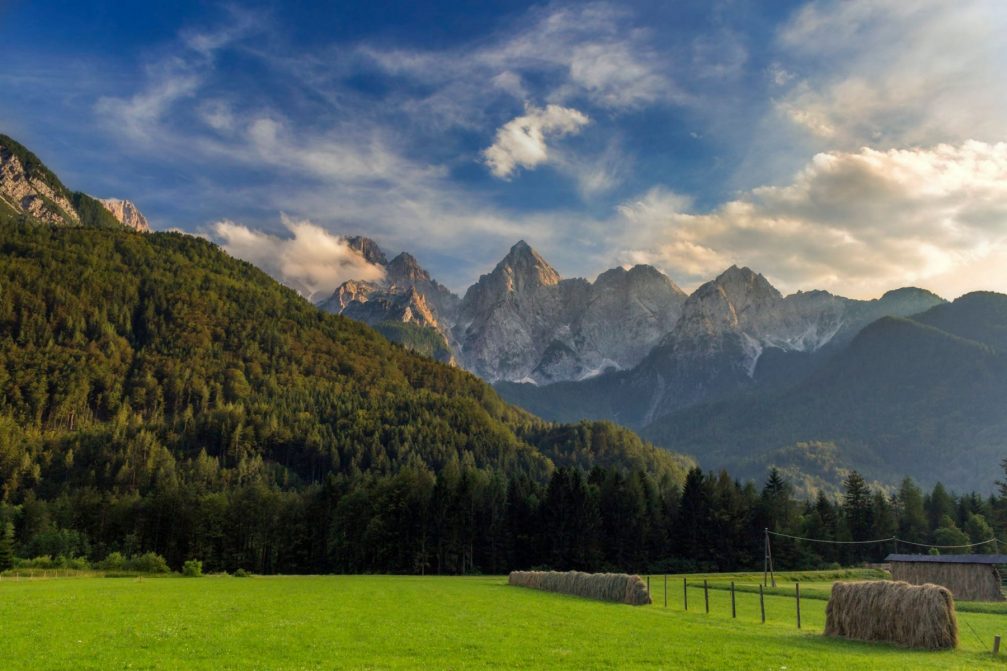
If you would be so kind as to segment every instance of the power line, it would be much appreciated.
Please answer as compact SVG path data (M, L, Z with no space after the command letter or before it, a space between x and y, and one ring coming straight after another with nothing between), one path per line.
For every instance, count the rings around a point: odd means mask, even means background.
M893 538L893 540L904 544L922 547L942 548L946 549L950 548L973 547L999 542L997 538L992 538L988 540L979 542L962 545L946 545L928 544L906 541L901 539Z
M846 541L826 539L818 539L796 536L773 531L766 530L767 534L795 540L826 544L849 545L874 544L893 542L920 547L924 547L946 549L976 547L988 544L1001 542L995 537L981 542L956 545L944 545L928 543L920 543L901 539L894 536L878 539L858 541Z
M845 541L822 539L815 539L790 535L772 531L767 531L767 533L775 536L798 540L830 544L840 544L844 545L857 544L868 544L889 542L896 539L893 537L873 540L857 541Z

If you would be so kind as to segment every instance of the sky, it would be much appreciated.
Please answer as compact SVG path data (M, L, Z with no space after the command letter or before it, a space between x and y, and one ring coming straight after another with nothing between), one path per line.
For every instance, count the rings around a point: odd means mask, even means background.
M977 289L1007 291L1007 44L1007 4L999 0L694 1L664 2L338 2L214 3L62 2L0 0L0 129L36 152L73 190L133 200L158 230L178 229L208 237L308 295L323 296L345 279L381 276L347 248L340 235L372 236L387 252L410 251L438 279L460 293L524 238L566 277L593 277L612 266L652 263L689 291L734 263L759 271L784 292L820 289L867 299L901 286L922 286L949 298Z

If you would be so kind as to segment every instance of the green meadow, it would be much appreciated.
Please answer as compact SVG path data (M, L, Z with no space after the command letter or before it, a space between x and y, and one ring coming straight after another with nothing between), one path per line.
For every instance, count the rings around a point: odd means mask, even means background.
M683 612L682 576L669 576L669 604L664 608L662 576L652 576L653 606L633 607L508 587L504 577L391 577L387 576L142 578L90 577L0 581L0 667L7 669L201 669L563 668L770 669L952 669L1007 668L1007 658L995 658L987 651L995 634L1007 632L1007 609L1000 606L959 607L961 648L953 652L913 652L885 646L826 639L821 634L830 575L802 574L802 629L797 629L792 583L783 574L777 591L766 597L767 623L761 625L756 575L710 576L710 613L706 615L701 576L690 576L689 612ZM737 619L731 619L729 582L737 581Z

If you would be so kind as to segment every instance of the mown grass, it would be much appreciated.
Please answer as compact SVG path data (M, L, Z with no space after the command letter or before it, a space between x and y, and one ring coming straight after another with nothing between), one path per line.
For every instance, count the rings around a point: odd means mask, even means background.
M474 578L338 576L174 579L129 579L73 578L0 583L0 669L196 669L489 668L846 669L966 669L1007 667L983 649L962 623L962 649L954 652L928 653L823 638L825 600L808 598L803 604L803 630L795 629L793 597L774 595L766 597L768 624L759 624L758 595L737 593L738 618L731 619L729 590L710 590L711 614L703 613L702 589L690 591L690 613L681 611L681 577L669 577L669 608L663 608L663 578L652 577L655 604L644 608L610 604L507 586L503 577ZM1004 617L972 612L960 614L987 641L1007 627Z

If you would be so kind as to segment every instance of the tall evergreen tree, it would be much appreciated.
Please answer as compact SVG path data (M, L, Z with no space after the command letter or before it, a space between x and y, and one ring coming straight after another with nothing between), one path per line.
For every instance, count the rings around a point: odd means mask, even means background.
M924 508L924 499L922 491L911 478L906 477L902 482L896 497L898 520L898 537L911 542L922 543L927 540L929 526L926 512Z
M2 523L0 526L0 571L4 571L13 567L14 561L14 529L12 523Z
M943 485L938 481L925 501L925 505L931 530L946 526L944 523L944 517L948 517L954 520L957 516L957 507L955 503L954 497L949 494Z
M677 556L700 562L706 561L710 557L711 547L710 539L713 532L713 499L710 483L699 467L689 470L680 500L676 523L673 534L674 542L674 551Z
M872 540L872 499L870 490L862 476L855 469L847 477L844 482L844 492L842 508L843 518L851 540L856 541ZM870 556L873 548L861 545L847 547L847 557L853 561L861 561Z

